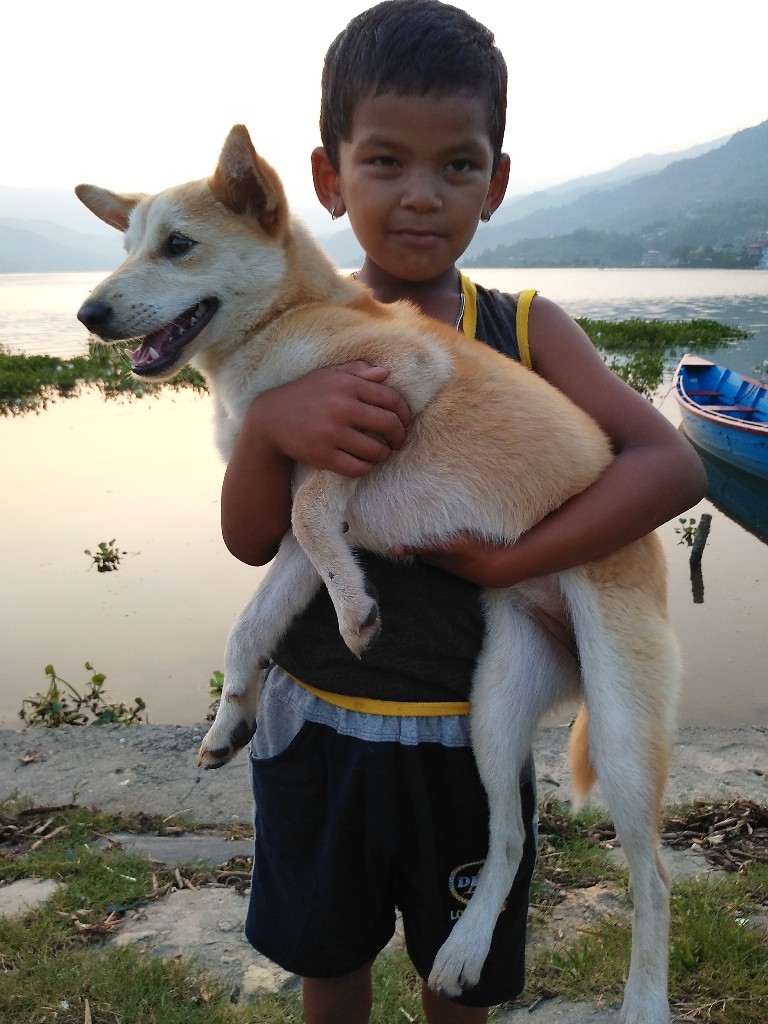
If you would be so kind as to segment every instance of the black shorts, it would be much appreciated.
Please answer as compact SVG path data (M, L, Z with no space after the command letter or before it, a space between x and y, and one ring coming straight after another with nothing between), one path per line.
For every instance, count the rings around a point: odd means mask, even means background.
M470 748L428 743L411 746L393 742L373 742L339 734L329 726L308 721L283 752L265 759L250 758L257 818L252 890L246 924L246 937L258 951L293 974L318 978L339 977L358 970L374 958L394 934L395 907L401 910L408 953L421 978L428 978L435 957L472 892L487 851L488 823L487 801ZM466 1006L491 1006L517 997L524 984L524 957L529 890L535 859L535 795L532 781L520 784L526 836L522 862L498 924L478 986L455 1000Z

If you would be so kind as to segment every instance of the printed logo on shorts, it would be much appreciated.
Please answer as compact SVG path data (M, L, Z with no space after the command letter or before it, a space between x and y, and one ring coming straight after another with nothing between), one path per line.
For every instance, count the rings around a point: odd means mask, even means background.
M485 861L477 861L461 865L452 871L449 877L449 888L452 896L463 905L467 905L478 884L480 871Z
M458 920L463 912L463 907L468 904L478 885L480 873L485 862L481 860L460 865L451 872L449 878L449 890L454 899L462 905L461 909L451 910L450 917L452 921ZM501 913L506 909L506 900L501 909Z

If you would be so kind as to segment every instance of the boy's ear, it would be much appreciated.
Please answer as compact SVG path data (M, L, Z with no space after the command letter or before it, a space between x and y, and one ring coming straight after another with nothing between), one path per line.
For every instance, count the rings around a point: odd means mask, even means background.
M502 153L496 170L490 181L487 195L483 210L485 219L490 217L498 208L503 200L507 189L510 172L510 158L506 153Z
M320 202L334 219L343 215L346 211L341 195L339 174L333 167L328 157L325 147L318 147L312 151L311 160L313 180L316 194Z

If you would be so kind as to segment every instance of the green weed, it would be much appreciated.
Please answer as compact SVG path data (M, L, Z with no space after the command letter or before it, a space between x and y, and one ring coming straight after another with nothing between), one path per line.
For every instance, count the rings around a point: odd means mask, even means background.
M210 721L214 719L220 703L224 682L224 674L218 670L214 670L209 681L209 695L211 699L206 717L206 720Z
M107 542L100 542L97 549L93 552L89 549L85 549L83 553L91 558L92 562L91 567L96 566L98 572L102 573L107 572L116 571L119 567L121 559L127 552L121 550L115 546L115 540L114 538Z
M146 704L142 698L136 697L132 706L122 703L110 703L105 700L104 692L105 674L95 672L92 663L86 662L84 666L91 676L82 692L58 675L53 665L47 665L44 671L50 681L46 691L37 693L34 697L23 700L19 715L28 727L42 726L46 728L55 728L66 725L103 725L108 724L129 725L143 721L141 715L146 709Z

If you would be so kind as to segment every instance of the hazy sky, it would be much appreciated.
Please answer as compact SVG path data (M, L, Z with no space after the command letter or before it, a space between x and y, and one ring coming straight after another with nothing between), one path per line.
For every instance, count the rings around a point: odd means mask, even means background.
M82 180L117 189L152 191L210 173L229 126L240 121L248 126L256 146L279 170L295 207L315 204L309 172L309 152L319 141L317 123L320 72L326 47L348 20L370 4L347 0L310 4L259 0L135 0L119 4L109 0L43 0L11 3L4 8L0 90L0 185L71 187ZM510 195L611 167L633 156L674 151L768 120L768 71L765 0L643 0L537 0L523 4L498 0L458 0L460 5L493 29L510 67L509 117L506 144L513 166Z

